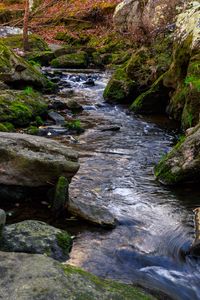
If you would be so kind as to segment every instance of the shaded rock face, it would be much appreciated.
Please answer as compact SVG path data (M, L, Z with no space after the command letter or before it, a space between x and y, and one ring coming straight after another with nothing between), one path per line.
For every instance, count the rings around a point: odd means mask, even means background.
M2 231L4 226L6 222L6 214L4 210L0 209L0 240L2 237Z
M2 250L12 252L18 252L38 254L44 254L60 261L66 260L72 245L72 241L68 233L63 230L58 229L47 224L43 222L37 221L28 220L15 224L5 226L2 236L1 244L0 246Z
M34 67L32 66L28 63L22 58L18 56L10 49L1 42L0 43L0 54L1 52L0 61L0 80L12 86L18 86L16 87L23 86L32 85L38 88L42 88L47 90L51 90L53 88L53 84L43 75Z
M60 176L64 176L70 180L79 169L78 158L78 154L59 143L55 141L39 137L22 134L12 133L2 133L0 135L0 184L7 185L33 187L50 186L51 184L55 184Z
M171 25L174 19L176 13L176 9L178 5L182 4L183 1L179 0L172 0L167 2L164 0L160 0L156 1L152 0L138 1L140 0L125 0L117 6L114 16L114 22L116 27L122 32L129 32L133 35L135 40L143 40L146 34L148 36L153 36L162 31L170 25Z
M173 55L173 60L169 70L166 74L164 81L165 86L173 88L174 92L171 98L167 111L170 116L180 121L183 130L196 125L199 121L200 103L199 99L200 97L200 79L199 75L200 61L200 57L199 53L200 47L200 29L199 25L200 15L200 4L197 2L191 2L183 12L178 16L176 26L177 28L174 35L175 37Z
M18 300L31 300L35 299L40 300L44 299L47 300L67 300L65 299L74 300L83 299L94 300L92 299L101 300L119 300L129 300L133 299L140 300L155 300L155 298L144 293L137 289L125 284L115 283L111 281L105 281L79 269L69 266L62 266L54 260L45 256L36 254L8 253L0 252L0 287L2 299L7 300L13 299Z
M165 184L172 185L187 182L199 182L200 162L200 130L199 126L194 129L190 135L186 137L186 138L183 142L179 142L167 156L162 159L155 169L155 174L159 181Z

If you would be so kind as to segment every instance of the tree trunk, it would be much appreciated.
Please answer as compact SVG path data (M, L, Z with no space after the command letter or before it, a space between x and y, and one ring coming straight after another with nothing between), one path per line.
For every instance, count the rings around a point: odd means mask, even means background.
M25 0L25 11L24 16L23 31L23 43L24 51L28 51L29 49L28 35L28 31L29 15L29 0Z

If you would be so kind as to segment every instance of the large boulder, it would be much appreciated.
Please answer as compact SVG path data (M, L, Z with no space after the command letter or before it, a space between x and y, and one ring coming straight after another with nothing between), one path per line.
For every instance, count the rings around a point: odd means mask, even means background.
M8 133L0 132L0 184L10 186L37 187L54 185L60 176L64 176L70 181L71 179L79 169L78 158L78 154L65 146L55 141L51 140L45 138L16 133Z
M196 1L192 1L187 7L177 18L174 44L173 57L172 63L164 79L164 85L174 89L174 92L171 98L167 111L170 116L171 117L179 121L184 129L194 126L199 122L200 102L199 100L200 96L200 79L199 75L200 61L199 49L200 51L200 29L199 25L200 11L200 3Z
M2 81L8 84L9 85L16 87L22 87L26 86L31 85L37 88L42 88L46 90L51 90L54 86L54 84L49 81L41 72L22 58L17 55L9 48L2 42L0 42L0 81Z
M103 280L95 276L74 267L68 266L64 266L52 259L38 254L8 253L0 252L0 282L1 298L5 300L15 299L16 300L31 300L35 299L40 300L44 299L47 300L67 300L65 299L74 300L82 299L95 300L119 300L133 300L131 299L140 300L155 300L155 298L147 294L132 286L111 281Z
M155 174L159 181L163 183L168 185L172 185L179 184L187 182L199 182L200 162L200 126L198 125L195 129L191 130L191 134L187 136L185 140L179 142L158 164L155 169Z
M145 1L133 0L124 0L117 6L114 15L114 23L117 28L122 32L128 32L132 34L135 40L142 40L145 38L153 37L161 32L168 30L174 19L177 12L176 9L182 2L181 0L175 0L166 2L165 0L156 0L158 1L150 0Z
M18 252L38 254L44 254L60 261L66 261L69 257L69 252L72 246L72 240L70 236L66 231L58 229L47 224L43 222L31 220L27 220L22 222L10 225L5 226L3 231L2 238L0 246L1 250L12 252ZM0 220L0 227L1 225L1 218ZM1 209L0 211L0 217L1 215Z

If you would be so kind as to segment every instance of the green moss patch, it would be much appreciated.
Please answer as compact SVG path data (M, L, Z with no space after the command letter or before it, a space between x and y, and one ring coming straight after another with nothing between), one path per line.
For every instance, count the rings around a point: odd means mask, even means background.
M0 98L0 122L9 122L13 125L16 127L21 127L26 126L38 116L44 115L47 111L47 105L41 95L37 92L32 90L28 95L26 90L24 91L16 91L6 90L1 93ZM7 127L8 129L8 124Z
M69 54L64 55L52 60L51 62L51 66L59 68L87 68L88 64L88 57L86 52L82 51L81 52Z

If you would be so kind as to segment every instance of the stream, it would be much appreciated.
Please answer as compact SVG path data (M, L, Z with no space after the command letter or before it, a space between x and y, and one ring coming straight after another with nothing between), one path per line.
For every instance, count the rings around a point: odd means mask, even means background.
M96 275L138 285L148 289L165 293L162 299L191 300L200 299L200 260L188 256L184 257L183 253L188 249L194 238L193 209L199 205L200 190L190 186L177 189L167 188L156 181L153 172L154 165L172 146L175 140L174 124L165 118L160 116L143 118L130 113L127 107L104 102L102 94L110 75L109 73L97 71L80 71L44 69L49 76L59 78L60 92L76 100L82 105L84 110L76 116L85 129L84 133L78 136L61 135L54 137L79 152L81 168L70 184L70 198L75 199L80 199L86 203L91 203L106 207L115 217L118 225L113 229L103 229L73 220L61 226L76 235L73 248L68 263L82 268ZM83 83L89 79L94 80L95 85L88 85Z

